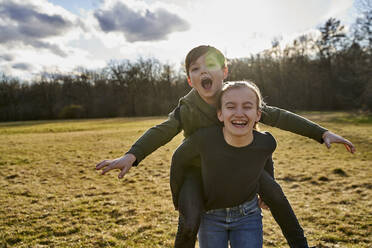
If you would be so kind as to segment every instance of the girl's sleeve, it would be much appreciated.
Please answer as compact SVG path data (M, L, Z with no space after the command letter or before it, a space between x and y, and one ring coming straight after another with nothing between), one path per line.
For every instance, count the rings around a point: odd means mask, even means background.
M265 171L274 179L275 179L274 176L274 163L271 155L266 161L264 168Z
M185 173L188 168L192 166L191 160L200 155L199 151L200 143L200 132L197 132L185 140L177 149L173 155L172 160L170 174L170 187L171 187L173 203L176 209L178 209L178 203L179 193L181 188L184 181Z
M328 130L315 123L303 117L289 111L284 110L276 107L269 106L265 106L263 110L260 122L264 124L268 125L297 134L314 139L320 143L323 143L322 134Z
M273 157L273 153L275 150L277 146L277 143L275 139L270 132L265 132L265 135L266 133L268 139L267 142L268 142L267 144L270 148L271 149L271 153L268 157L264 166L264 170L274 179L274 166Z

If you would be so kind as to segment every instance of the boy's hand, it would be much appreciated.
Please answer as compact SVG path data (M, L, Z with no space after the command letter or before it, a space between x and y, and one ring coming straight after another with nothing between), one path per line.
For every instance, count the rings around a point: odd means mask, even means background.
M132 154L127 153L129 154L126 154L122 157L111 160L104 160L96 165L96 170L98 170L103 169L101 174L103 175L107 172L113 169L120 169L121 171L118 176L119 180L120 179L129 171L133 164L136 160L136 157Z
M322 137L327 148L330 148L332 143L339 143L344 144L345 148L350 152L353 154L356 150L354 146L349 140L345 139L342 137L329 131L327 131L323 133Z

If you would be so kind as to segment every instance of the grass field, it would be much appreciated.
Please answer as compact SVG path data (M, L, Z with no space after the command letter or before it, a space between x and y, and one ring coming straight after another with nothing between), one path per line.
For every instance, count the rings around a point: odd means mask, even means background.
M164 117L152 118L125 118L66 121L47 121L0 123L0 247L172 247L177 227L177 213L172 206L169 185L169 168L172 152L183 139L180 135L145 159L138 168L132 168L127 176L121 180L117 179L118 172L110 172L102 177L95 169L95 164L104 159L121 156L144 131L155 124L162 122ZM277 139L278 147L274 155L277 180L283 188L305 230L310 244L322 247L372 247L372 120L367 117L358 117L344 113L317 113L311 112L304 115L350 140L357 146L357 153L351 156L342 145L335 145L328 151L325 146L306 138L273 128L261 126L261 130L269 130ZM264 247L287 247L281 232L268 211L264 211Z

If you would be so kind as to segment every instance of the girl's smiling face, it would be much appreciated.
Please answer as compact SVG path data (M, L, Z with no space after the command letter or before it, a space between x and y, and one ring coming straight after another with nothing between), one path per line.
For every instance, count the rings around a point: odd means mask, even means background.
M225 135L227 135L231 138L238 138L251 137L255 123L258 122L261 116L261 112L258 107L258 100L255 92L251 88L247 87L242 87L238 88L234 88L230 89L223 93L221 100L221 108L217 114L220 121L224 123L224 129Z

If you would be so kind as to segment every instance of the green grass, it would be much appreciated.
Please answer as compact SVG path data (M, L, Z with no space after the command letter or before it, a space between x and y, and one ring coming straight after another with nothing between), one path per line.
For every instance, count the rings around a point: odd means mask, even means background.
M182 135L178 136L144 160L138 168L132 168L126 177L121 180L117 179L118 171L101 176L95 169L95 164L104 159L121 156L142 133L150 127L162 121L164 117L156 118L122 118L87 120L17 122L0 124L0 247L172 247L177 227L177 213L172 206L169 185L169 168L172 152L182 140ZM348 154L342 145L334 145L330 150L312 140L268 127L261 127L262 130L269 130L277 139L278 147L274 155L276 178L282 186L300 221L311 245L323 247L371 247L372 209L372 126L371 122L357 121L364 118L345 113L326 113L312 112L305 115L355 143L358 152L354 155ZM268 212L264 210L264 247L285 247L285 241L278 226Z

